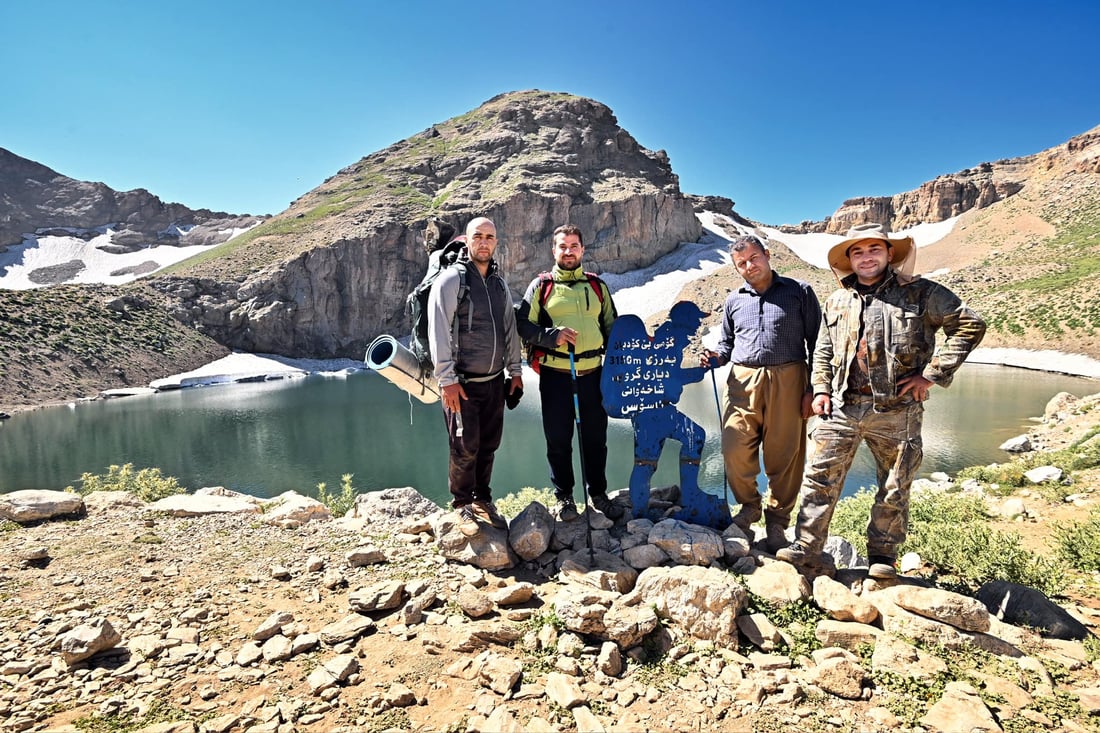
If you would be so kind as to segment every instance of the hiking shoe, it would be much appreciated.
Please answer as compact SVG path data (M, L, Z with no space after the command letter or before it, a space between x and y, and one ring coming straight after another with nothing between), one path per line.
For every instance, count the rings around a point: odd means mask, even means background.
M897 571L895 565L895 558L889 556L875 555L869 557L869 561L868 576L875 579L886 580L897 578Z
M468 537L476 536L480 531L480 526L472 504L468 504L460 507L456 508L458 519L457 527L462 534Z
M762 515L761 510L759 506L743 505L740 510L733 518L732 523L737 526L751 541L754 536L752 525L759 520Z
M593 507L610 519L615 520L621 517L623 512L618 506L614 505L606 494L592 494L589 498Z
M558 519L565 522L570 522L579 518L579 514L575 502L571 497L558 499L556 510Z
M786 528L780 524L774 523L766 523L766 535L764 543L766 549L773 554L775 554L782 549L788 547L789 541L786 535Z
M473 510L478 519L487 522L496 529L508 529L508 523L506 518L501 515L491 500L477 500L472 503Z
M796 540L787 546L776 551L774 555L777 559L788 563L816 575L835 575L836 567L832 557L826 553L813 553Z

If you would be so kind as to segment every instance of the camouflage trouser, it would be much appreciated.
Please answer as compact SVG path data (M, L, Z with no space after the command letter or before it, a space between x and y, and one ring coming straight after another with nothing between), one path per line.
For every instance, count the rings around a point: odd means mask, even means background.
M828 419L820 420L812 432L813 454L801 487L801 501L795 538L812 552L820 552L826 540L832 515L860 442L865 440L876 462L878 487L867 530L868 555L896 556L897 549L905 539L907 530L910 486L923 458L921 431L924 405L917 402L883 413L873 412L873 397L867 396L852 400Z

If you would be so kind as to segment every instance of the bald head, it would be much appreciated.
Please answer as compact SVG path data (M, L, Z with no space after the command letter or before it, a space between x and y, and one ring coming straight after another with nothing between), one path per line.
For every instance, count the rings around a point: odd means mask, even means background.
M484 275L488 270L494 252L498 244L495 225L490 219L483 217L478 217L469 222L466 229L466 247L470 258Z
M486 225L495 233L496 230L495 225L491 220L485 217L478 217L471 220L467 225L465 232L467 240L468 242L472 239L474 234L480 227L484 227Z

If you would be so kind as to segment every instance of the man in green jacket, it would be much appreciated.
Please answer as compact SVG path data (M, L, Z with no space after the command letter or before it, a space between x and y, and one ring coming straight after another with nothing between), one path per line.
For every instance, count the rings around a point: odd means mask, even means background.
M622 513L607 498L606 464L608 416L603 406L600 386L603 354L611 327L617 315L609 290L603 280L581 269L584 248L581 230L573 225L563 225L554 230L552 249L555 265L552 272L538 276L531 282L519 307L517 329L523 340L533 347L532 366L539 372L542 416L551 481L554 487L559 518L567 522L579 517L573 495L575 483L572 456L572 445L575 420L570 352L574 352L583 458L583 474L591 504L613 520Z
M912 274L916 251L912 238L889 238L879 224L865 224L849 230L847 238L830 249L827 259L841 286L825 302L821 329L813 357L812 412L821 418L813 431L814 455L804 474L794 543L776 553L776 557L814 572L830 573L832 560L823 550L831 518L859 444L865 440L876 462L878 487L867 530L868 576L878 579L896 578L896 555L907 534L910 486L923 458L921 433L924 407L933 386L948 387L956 371L985 335L986 322L946 287ZM936 333L942 330L946 337L937 351Z

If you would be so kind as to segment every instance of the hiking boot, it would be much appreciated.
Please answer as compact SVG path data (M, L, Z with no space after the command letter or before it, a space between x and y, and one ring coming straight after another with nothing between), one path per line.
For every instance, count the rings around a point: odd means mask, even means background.
M556 510L559 521L572 522L579 518L579 514L575 503L572 497L558 499Z
M480 531L480 526L472 504L468 504L460 507L456 508L458 519L457 527L462 534L468 537L476 536Z
M774 523L766 523L766 535L764 543L765 547L770 553L775 554L782 549L788 547L789 541L786 535L786 528L780 524Z
M875 579L884 580L897 579L897 571L895 565L895 558L889 556L879 555L874 555L869 557L869 561L868 576Z
M740 510L733 518L732 523L737 526L751 541L755 535L752 526L763 515L759 506L743 505Z
M589 498L592 506L610 519L616 520L622 516L622 509L612 503L607 494L592 494Z
M477 500L470 505L478 519L487 522L496 529L508 529L508 523L506 518L501 515L491 500Z
M826 553L813 553L797 541L796 541L775 552L775 558L788 563L815 575L827 575L831 577L836 573L835 563L832 557Z

